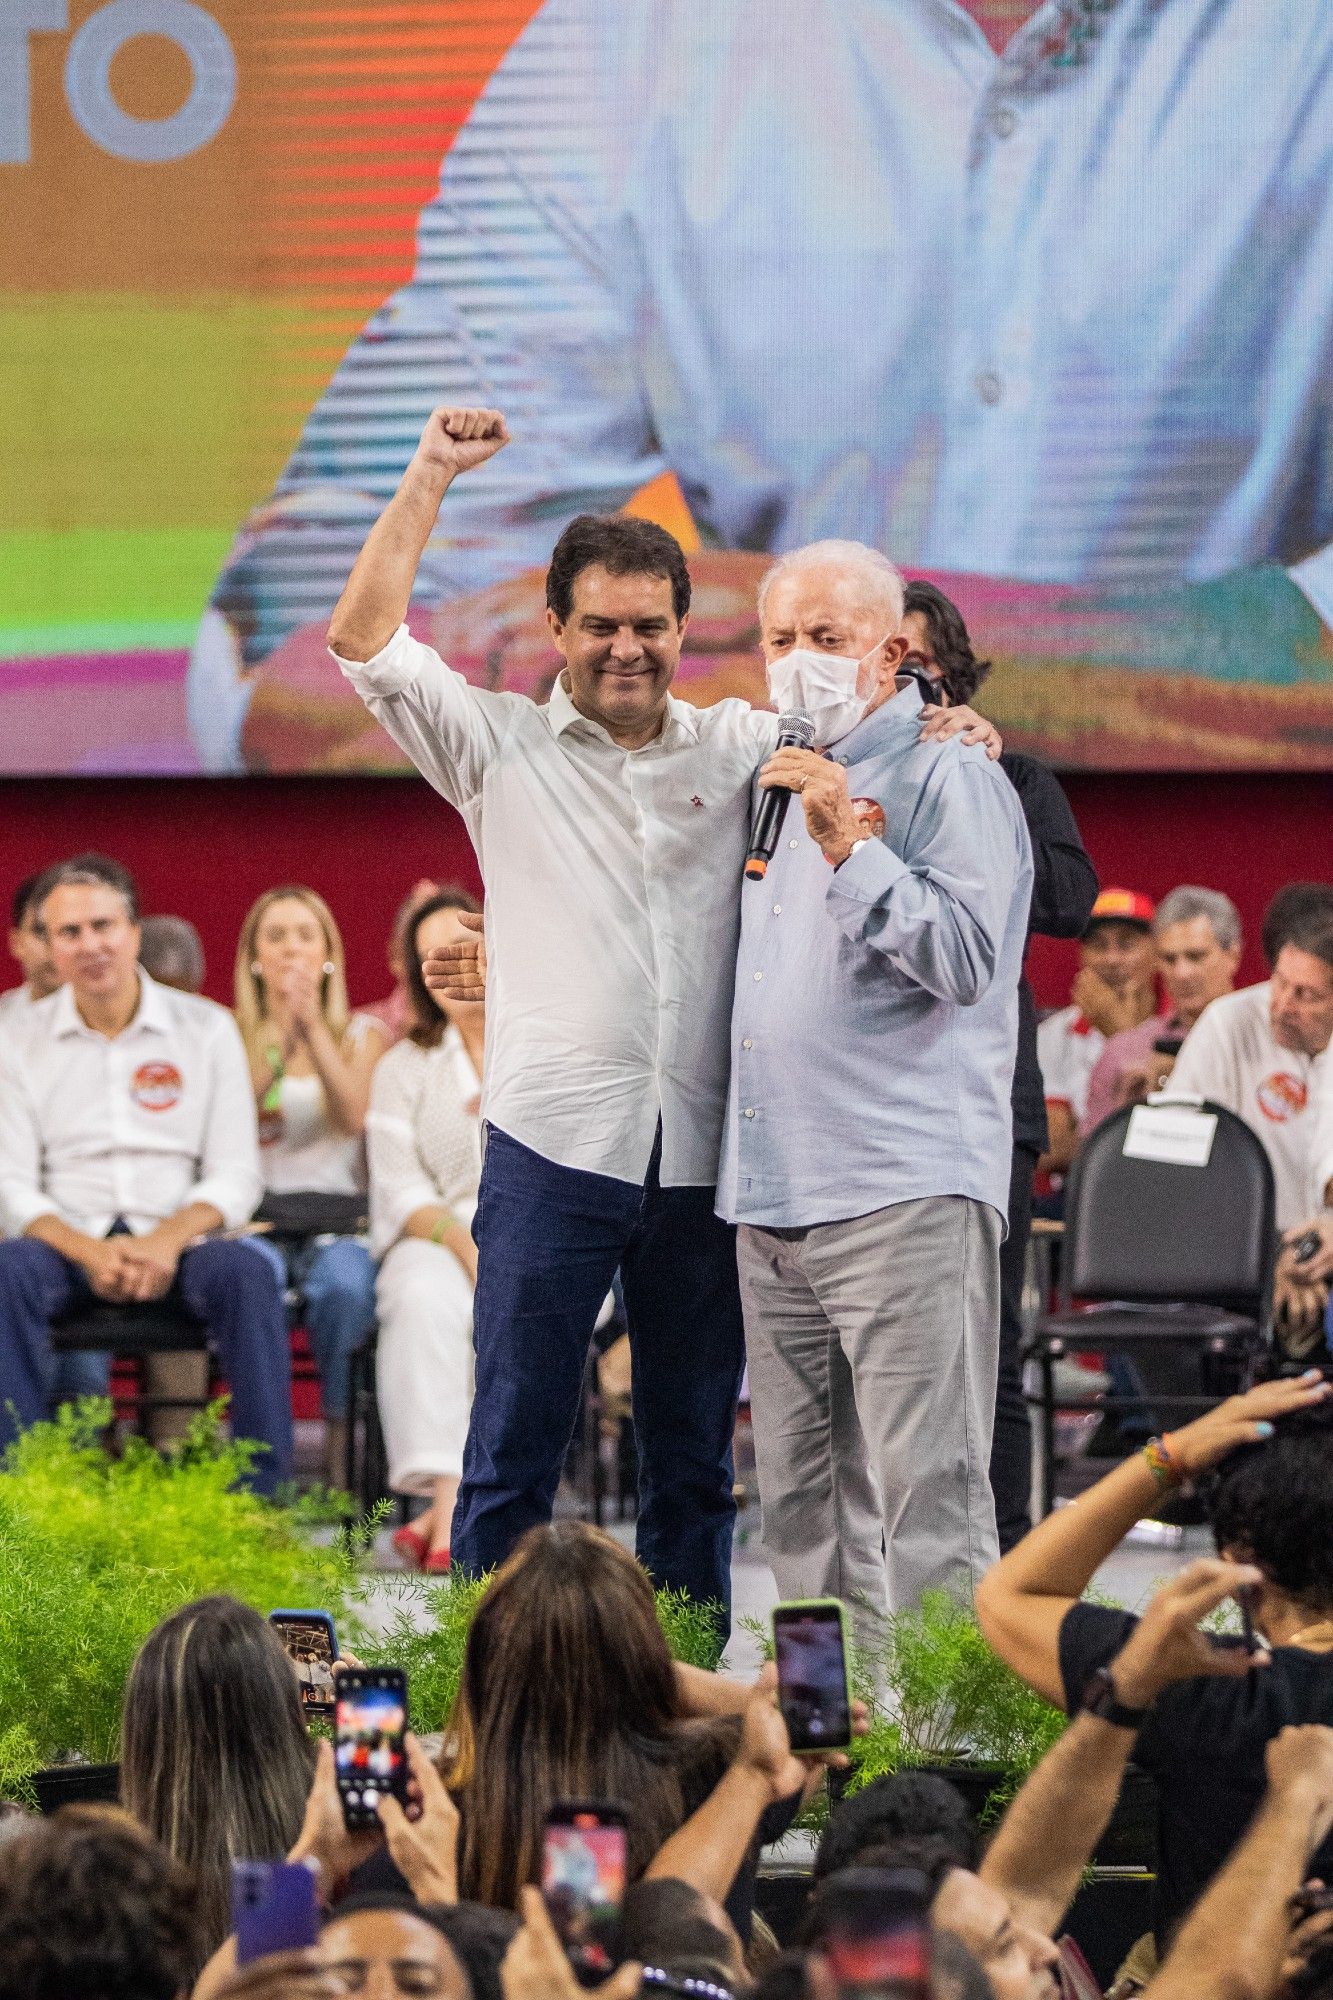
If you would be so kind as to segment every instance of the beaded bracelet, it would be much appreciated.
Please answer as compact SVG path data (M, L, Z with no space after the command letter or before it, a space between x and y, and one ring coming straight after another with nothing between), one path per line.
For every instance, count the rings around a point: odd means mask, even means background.
M1177 1486L1182 1482L1184 1474L1171 1452L1165 1438L1156 1436L1149 1439L1143 1448L1142 1455L1157 1485L1163 1489Z

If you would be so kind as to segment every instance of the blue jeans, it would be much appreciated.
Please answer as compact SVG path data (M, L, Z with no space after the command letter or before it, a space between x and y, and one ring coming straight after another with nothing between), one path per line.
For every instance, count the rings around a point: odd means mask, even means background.
M501 1563L527 1528L550 1519L562 1465L579 1416L581 1385L595 1319L618 1267L621 1273L632 1353L632 1394L639 1458L637 1554L656 1582L720 1604L729 1630L731 1537L734 1518L732 1436L745 1356L733 1229L715 1216L712 1188L659 1186L659 1140L644 1186L560 1166L491 1127L473 1229L480 1255L474 1314L476 1388L451 1539L455 1567L477 1575Z
M262 1236L248 1239L251 1248L260 1252L276 1273L280 1286L292 1285L302 1292L304 1304L303 1320L320 1377L322 1416L336 1422L346 1417L349 1397L349 1363L351 1354L364 1344L375 1322L375 1264L366 1246L352 1237L316 1238L290 1245L280 1245Z
M234 1434L266 1445L251 1478L255 1490L266 1494L292 1476L292 1430L289 1344L281 1294L268 1263L257 1260L245 1242L212 1240L184 1252L169 1299L207 1327L210 1343L231 1386L231 1421ZM25 1237L0 1243L0 1449L20 1430L49 1416L58 1393L88 1393L107 1384L108 1356L56 1356L50 1337L50 1325L93 1298L81 1269L38 1238Z

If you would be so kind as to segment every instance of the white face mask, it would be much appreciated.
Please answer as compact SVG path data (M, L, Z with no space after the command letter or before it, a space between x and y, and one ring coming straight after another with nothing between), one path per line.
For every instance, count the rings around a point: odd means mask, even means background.
M863 660L810 649L795 648L770 662L766 668L771 697L780 713L793 708L806 710L815 725L815 743L823 748L849 733L865 715L872 694L859 695L857 689Z

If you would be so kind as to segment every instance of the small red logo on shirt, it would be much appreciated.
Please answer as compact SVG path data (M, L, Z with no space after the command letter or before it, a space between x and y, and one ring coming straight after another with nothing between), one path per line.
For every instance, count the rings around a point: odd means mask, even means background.
M1258 1105L1264 1116L1274 1122L1285 1122L1305 1110L1308 1096L1307 1086L1301 1079L1284 1072L1276 1072L1262 1081L1257 1090Z
M178 1069L173 1064L162 1062L148 1062L138 1067L131 1080L131 1094L135 1103L144 1110L155 1112L169 1111L179 1103L183 1089L183 1079Z

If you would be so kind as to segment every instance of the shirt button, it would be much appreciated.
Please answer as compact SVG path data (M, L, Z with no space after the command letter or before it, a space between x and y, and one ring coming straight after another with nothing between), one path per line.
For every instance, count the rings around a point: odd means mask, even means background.
M773 914L776 915L781 914L782 907L780 903L775 903L773 906Z
M761 971L756 971L753 975L754 982L758 982L762 980L763 975Z
M982 402L991 407L999 403L1003 393L1003 386L999 375L990 369L978 372L975 381L976 390Z
M742 1044L742 1048L747 1051L753 1048L753 1043L752 1038L743 1038Z
M1000 105L993 112L990 120L992 130L1000 139L1005 139L1012 135L1018 120L1013 109L1007 105Z
M755 1112L753 1108L745 1108L743 1114L747 1119L751 1119L755 1116Z
M795 850L798 844L797 840L794 838L789 841L789 848Z

